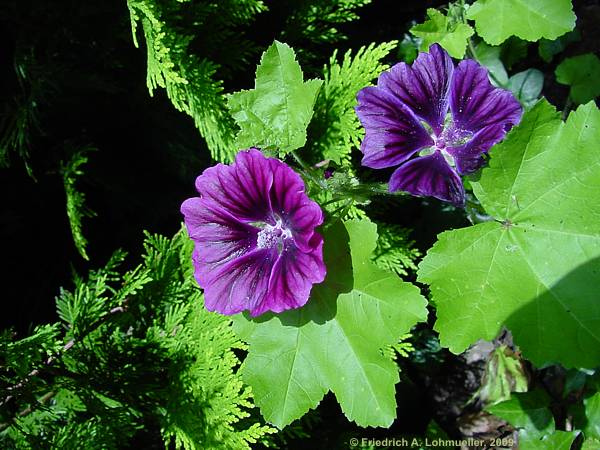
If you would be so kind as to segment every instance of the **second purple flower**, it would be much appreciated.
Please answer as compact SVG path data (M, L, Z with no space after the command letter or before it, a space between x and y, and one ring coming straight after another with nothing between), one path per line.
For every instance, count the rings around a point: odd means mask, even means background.
M412 66L401 62L379 76L377 86L364 88L358 94L357 114L367 133L360 148L364 155L362 165L377 169L399 166L392 175L389 184L390 192L405 191L418 196L432 196L460 207L464 205L465 193L460 176L474 172L485 163L484 155L495 144L501 140L509 129L520 121L522 110L520 104L509 91L491 86L486 69L473 60L463 60L456 68L449 55L437 44L433 44L428 53L421 53Z

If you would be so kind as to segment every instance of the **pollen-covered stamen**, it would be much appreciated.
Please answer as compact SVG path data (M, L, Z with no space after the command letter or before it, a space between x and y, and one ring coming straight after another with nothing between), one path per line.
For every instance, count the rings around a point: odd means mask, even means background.
M473 137L474 133L471 131L461 129L454 126L450 126L445 128L440 137L443 141L445 147L458 147L463 145L469 142Z
M275 225L265 223L262 228L257 237L257 247L262 249L267 248L272 248L277 247L278 252L281 253L284 247L284 241L293 237L291 231L283 226L281 219L278 219Z

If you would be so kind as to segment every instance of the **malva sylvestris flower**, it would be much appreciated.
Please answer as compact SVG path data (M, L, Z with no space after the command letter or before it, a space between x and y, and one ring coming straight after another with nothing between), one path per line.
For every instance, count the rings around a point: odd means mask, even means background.
M322 252L323 239L314 229L323 222L323 214L318 204L308 198L303 181L289 166L279 160L265 157L259 150L253 148L238 153L232 165L219 164L205 170L196 180L196 188L201 197L187 199L180 207L189 235L196 245L192 257L196 280L204 290L205 305L207 309L229 315L248 310L253 317L268 311L278 312L303 306L308 300L312 286L323 281L326 273Z
M465 192L460 176L474 172L486 162L484 156L491 147L502 139L510 128L521 120L522 108L511 92L491 86L486 69L473 60L464 60L455 67L448 53L437 44L433 44L427 53L421 53L411 66L401 62L379 76L377 86L367 87L358 92L356 112L366 132L361 148L363 154L362 165L377 169L400 166L393 172L389 182L389 192L403 191L419 196L432 196L459 206L464 206Z

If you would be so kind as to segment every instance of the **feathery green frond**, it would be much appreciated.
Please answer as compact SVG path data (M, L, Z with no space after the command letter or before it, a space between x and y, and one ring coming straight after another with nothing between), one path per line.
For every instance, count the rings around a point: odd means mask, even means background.
M29 159L31 147L31 139L40 128L38 107L40 103L53 89L52 84L45 75L46 68L38 64L31 48L26 49L16 47L13 63L18 87L15 94L10 101L0 105L0 167L8 167L10 163L10 154L15 153L22 159L29 176L33 177L33 173L29 163Z
M31 337L14 342L8 332L0 335L0 402L11 403L11 408L0 409L0 445L4 448L91 448L114 449L128 446L132 437L150 424L155 430L143 430L162 436L166 446L181 449L250 449L250 444L262 440L274 430L260 421L254 413L251 393L238 374L240 361L234 351L244 349L244 344L234 335L229 318L204 309L202 294L193 278L191 263L192 243L182 230L172 240L158 235L146 235L143 263L121 276L124 252L116 252L104 268L91 272L86 279L75 275L75 287L72 291L62 290L57 302L58 314L68 328L63 334L58 323L38 328Z
M210 51L221 50L222 55L234 47L231 42L227 46L227 40L239 43L234 38L240 34L231 31L238 25L250 22L256 14L266 9L260 0L231 0L223 2L208 1L196 2L169 0L128 0L134 43L138 45L136 33L139 24L142 28L146 43L148 63L147 74L147 83L151 96L157 88L164 88L174 107L192 117L196 126L205 140L213 158L220 161L230 161L235 153L234 142L235 126L225 107L222 78L218 75L223 66L210 58ZM252 46L243 40L236 48L235 56L238 63L246 62ZM196 55L191 48L197 35L205 42L198 45L207 51L204 55Z
M339 164L349 166L351 149L359 147L364 131L359 122L354 110L357 103L356 94L359 90L370 84L381 72L387 69L388 65L381 61L396 47L397 42L393 41L377 45L371 44L366 47L362 47L353 55L350 50L345 54L341 65L337 60L337 51L331 56L329 65L324 67L324 83L316 102L314 116L309 128L309 141L321 158L331 160Z
M329 44L343 40L347 37L339 30L338 25L357 20L359 16L356 10L370 3L372 0L304 0L295 3L295 9L289 17L283 35L284 39L294 43L300 40L305 40L318 44Z
M408 340L412 338L411 333L407 333L400 337L397 343L384 347L382 350L385 356L390 358L395 361L397 361L398 357L404 358L408 358L415 349L412 343Z
M397 225L377 222L379 234L376 248L374 252L373 261L380 268L396 272L399 276L407 275L409 271L414 271L417 269L416 262L422 255L420 251L415 247L415 242L409 237L411 230L403 228Z
M61 171L66 198L66 208L74 243L78 251L83 258L89 260L86 249L88 243L82 232L82 219L85 217L94 217L96 214L85 205L85 194L76 188L77 179L84 174L82 167L88 162L88 153L95 148L88 146L75 151L68 162L61 164Z

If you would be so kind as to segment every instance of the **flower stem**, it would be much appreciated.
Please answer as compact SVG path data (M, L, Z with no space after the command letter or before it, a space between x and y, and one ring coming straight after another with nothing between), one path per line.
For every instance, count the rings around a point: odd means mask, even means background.
M293 157L302 169L304 174L312 181L320 187L322 188L326 188L326 183L325 185L324 180L320 180L316 177L314 175L313 171L299 155L293 150L291 153Z

